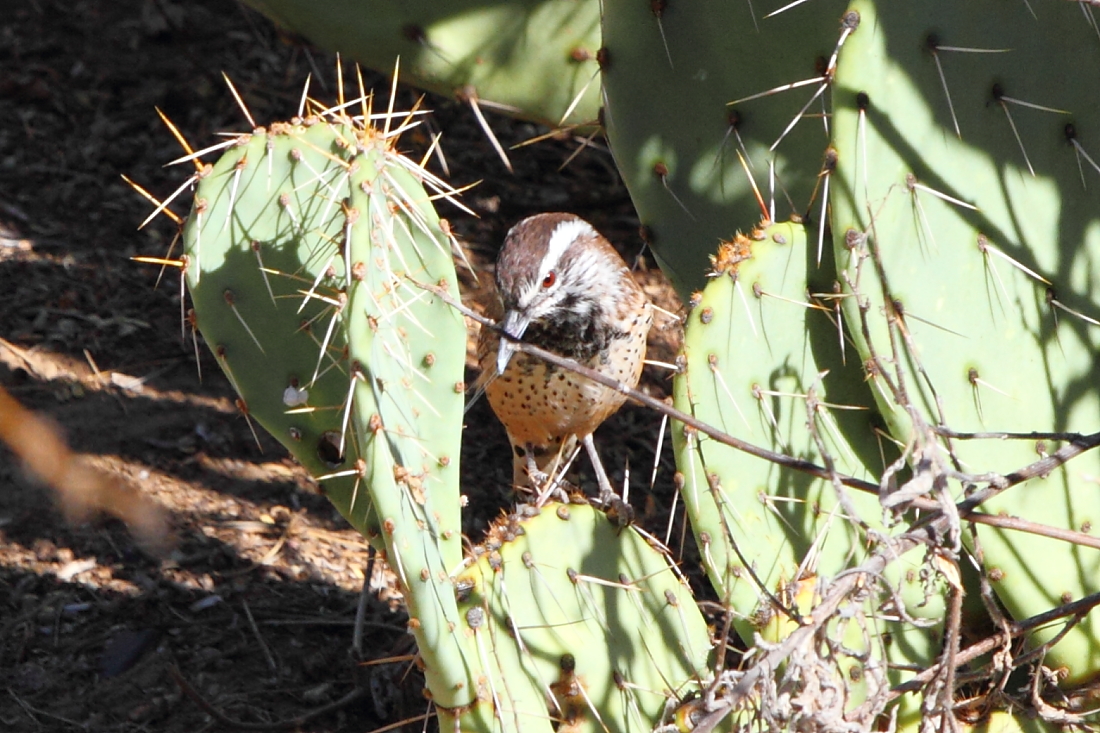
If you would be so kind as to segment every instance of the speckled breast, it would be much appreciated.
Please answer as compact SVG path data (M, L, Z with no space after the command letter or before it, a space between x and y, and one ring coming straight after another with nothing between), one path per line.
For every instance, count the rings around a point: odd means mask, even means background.
M572 435L582 437L590 433L625 402L625 395L614 389L603 386L571 371L548 364L533 356L518 352L512 359L504 373L489 383L486 392L493 409L506 426L513 441L518 444L548 445ZM622 336L611 340L606 348L582 364L631 387L637 386L645 355L646 339L652 319L650 308L641 308ZM491 353L494 359L496 350L494 343Z

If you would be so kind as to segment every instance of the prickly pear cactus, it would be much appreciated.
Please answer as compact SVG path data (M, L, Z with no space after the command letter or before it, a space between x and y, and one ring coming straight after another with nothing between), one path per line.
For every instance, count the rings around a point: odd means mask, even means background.
M201 173L193 208L183 233L188 281L198 326L252 416L293 450L316 475L339 510L366 535L375 538L402 581L429 684L442 708L469 705L476 654L468 639L455 631L459 622L449 573L462 561L458 479L466 332L462 318L425 284L458 295L450 241L442 229L423 182L433 183L431 175L393 150L397 124L387 115L381 128L353 118L345 111L325 111L236 137L214 167Z
M761 211L739 157L743 155L764 196L774 200L773 221L808 213L828 140L826 112L830 97L819 78L835 46L843 4L833 0L815 0L765 20L759 3L700 0L644 3L631 0L604 0L602 71L605 98L604 127L618 167L629 190L655 257L684 299L700 285L717 242L761 219ZM780 39L799 39L781 49ZM783 94L769 91L799 84Z
M830 198L837 266L850 297L843 300L849 326L892 434L911 445L915 428L897 389L928 423L967 433L1017 433L1018 438L943 439L941 446L951 463L967 474L1010 474L1067 445L1075 434L1100 430L1100 285L1095 266L1100 250L1100 77L1077 70L1100 67L1100 39L1092 12L1077 3L1042 3L1033 8L993 2L946 3L851 3L860 23L844 44L837 63L833 97L834 192ZM1100 551L1056 539L979 525L976 532L994 588L1015 618L1025 618L1100 590ZM1048 527L1092 533L1100 513L1095 477L1100 474L1100 455L1094 450L1061 466L1054 465L981 506L983 513L1014 515ZM1100 667L1100 614L1092 612L1047 653L1046 665L1063 668L1070 683L1093 676ZM1031 643L1050 641L1060 630L1052 627L1036 634Z
M831 466L838 474L873 481L897 455L875 435L882 421L862 384L858 356L846 346L831 273L818 269L806 228L795 222L762 227L722 245L714 259L709 284L691 299L680 368L673 385L676 404L697 419L795 461ZM873 533L883 532L878 496L832 484L827 477L813 478L794 466L778 466L709 438L690 426L674 422L673 436L677 459L677 480L707 574L721 598L733 608L735 628L749 645L759 635L776 642L799 625L785 615L779 605L807 614L833 578L865 557ZM939 621L943 612L942 587L921 582L921 553L912 553L897 562L863 606L855 604L846 617L847 628L836 632L849 652L834 663L860 683L834 682L848 696L840 704L848 711L908 676L901 672L884 675L887 660L928 665L938 653L938 624L918 625L881 620L877 608L892 587L913 615ZM870 629L888 630L897 642L888 648L869 646L863 639Z
M807 302L800 289L833 294L819 303L833 312L833 339L846 343L848 370L824 377L831 403L838 382L879 408L885 430L909 463L901 473L865 462L844 468L881 484L883 508L901 518L906 502L892 488L915 476L906 491L941 496L1025 527L1026 532L983 524L959 533L1013 618L1024 619L1100 590L1100 559L1092 536L1100 506L1093 490L1100 467L1092 436L1098 431L1100 310L1094 263L1100 249L1100 78L1081 70L1100 66L1100 26L1092 3L826 1L786 4L768 15L756 14L753 3L631 3L609 0L604 3L604 78L607 134L658 259L684 293L698 282L698 263L722 240L766 210L772 219L793 210L807 223L806 271L790 270L794 301ZM1100 665L1100 619L1095 611L1077 622L1029 635L1030 648L1062 638L1044 654L1069 685L1094 677ZM751 355L779 374L819 350L772 350L778 334L805 328L801 318L778 325ZM739 321L715 374L740 358L763 316L752 326ZM734 435L759 439L758 426L729 407L715 416ZM704 404L691 367L693 334L688 330L688 364L694 401L681 392L681 406ZM781 470L772 467L767 487L786 487ZM853 454L865 457L862 438L847 432ZM955 536L941 540L948 557L956 550ZM743 515L744 498L728 500ZM722 477L722 501L733 494Z
M463 558L458 477L466 335L463 317L446 301L458 299L451 242L434 210L430 193L452 195L445 184L395 151L395 140L412 118L390 113L355 118L343 104L231 138L215 165L196 164L194 205L183 230L185 272L198 327L240 396L242 409L287 445L312 470L342 513L375 542L400 581L428 690L444 729L478 731L628 731L652 728L676 713L709 677L713 643L687 587L656 543L584 504L530 508L497 524L484 544Z
M338 52L380 72L389 72L399 57L403 80L443 95L478 100L495 110L555 126L590 125L596 121L599 96L598 68L595 60L600 41L598 0L497 0L488 3L469 0L410 0L364 3L354 0L335 0L321 4L300 0L249 0L249 4L284 26L329 49Z
M483 654L492 659L492 674L482 680L478 699L492 701L497 710L497 729L508 731L560 730L614 733L650 730L709 677L711 643L707 628L684 581L673 572L665 556L635 529L618 527L589 505L552 504L540 509L528 508L496 525L476 561L456 578L462 613Z
M241 398L240 407L288 448L321 482L321 487L352 524L369 537L379 535L378 519L354 469L361 456L348 422L349 387L352 377L344 325L347 273L341 246L348 228L349 171L354 154L355 127L339 127L316 117L256 129L235 139L217 163L199 174L192 212L183 231L185 270L197 326Z

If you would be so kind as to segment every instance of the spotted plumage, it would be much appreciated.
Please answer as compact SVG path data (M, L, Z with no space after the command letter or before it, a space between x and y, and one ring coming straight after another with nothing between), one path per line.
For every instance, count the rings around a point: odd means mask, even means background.
M554 213L531 216L510 229L498 260L496 278L500 299L490 310L507 333L585 365L632 387L638 384L653 314L647 299L620 256L590 224L571 214ZM491 406L507 430L514 451L514 484L521 489L529 484L527 455L530 451L539 470L551 475L557 467L559 455L565 457L625 402L622 393L518 351L491 329L483 329L478 349L483 384Z

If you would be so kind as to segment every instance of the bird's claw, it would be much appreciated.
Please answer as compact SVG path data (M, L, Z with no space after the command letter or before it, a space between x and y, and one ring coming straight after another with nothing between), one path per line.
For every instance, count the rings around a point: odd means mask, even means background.
M635 516L634 510L628 503L612 492L609 496L602 495L597 498L597 502L604 511L609 520L620 530L633 523Z

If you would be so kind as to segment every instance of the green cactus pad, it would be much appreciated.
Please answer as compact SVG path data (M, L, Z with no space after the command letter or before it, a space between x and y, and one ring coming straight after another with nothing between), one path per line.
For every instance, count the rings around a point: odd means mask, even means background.
M438 706L449 709L472 703L471 683L481 663L470 640L456 631L460 624L450 577L462 562L458 464L465 388L466 329L463 317L426 286L441 287L457 302L457 281L450 244L421 180L424 172L392 151L390 142L376 132L355 138L357 153L349 169L342 257L350 264L345 281L347 349L354 399L349 413L365 461L360 467L361 480L382 522L387 561L400 580L424 664L424 672Z
M1100 317L1095 261L1100 245L1100 78L1081 70L1100 67L1100 35L1095 10L1084 3L822 2L793 4L754 23L751 3L635 3L607 0L604 15L606 124L614 154L650 236L655 255L683 292L698 281L699 264L718 239L757 217L747 177L732 152L742 146L766 204L809 215L811 266L840 274L816 276L822 287L840 281L850 364L864 363L859 374L828 372L830 402L839 384L867 379L887 432L903 446L914 437L913 416L899 405L885 379L903 369L907 399L921 422L965 432L1050 433L1029 439L951 440L943 463L975 476L1015 471L1097 429ZM982 526L978 529L987 575L1014 618L1032 616L1100 589L1100 556L1092 549L1058 540ZM1100 458L1094 450L985 502L982 511L1015 515L1059 531L1095 532L1100 505L1094 498ZM1100 665L1100 618L1093 612L1054 648L1046 663L1067 669L1070 683L1089 678ZM745 422L731 407L713 416L727 426ZM1034 644L1050 640L1061 628L1055 626L1033 635ZM870 253L877 252L888 287L883 287ZM864 464L865 475L881 476L881 464ZM890 322L899 347L895 356L887 329ZM771 164L779 175L774 189L769 183ZM925 440L946 450L949 441ZM829 266L829 239L837 265Z
M666 712L705 683L712 647L706 626L684 581L674 572L663 552L633 527L619 527L588 505L551 504L499 522L474 563L455 580L460 591L465 633L474 635L482 654L493 659L496 672L480 684L481 719L496 717L493 730L625 733L653 729ZM462 730L470 729L467 717L460 720ZM443 720L440 728L450 730L451 721Z
M197 185L194 207L183 231L188 288L194 305L196 324L238 393L248 414L287 447L315 478L343 474L322 480L322 488L353 525L370 537L380 530L364 493L357 494L358 478L348 473L360 457L343 424L350 377L344 350L346 342L337 312L344 272L343 259L334 255L344 227L343 214L334 190L349 153L335 144L342 133L317 119L299 124L279 124L240 136Z
M945 424L958 432L1094 432L1100 429L1100 275L1100 172L1093 161L1100 159L1100 78L1078 70L1100 67L1100 43L1095 26L1075 3L1042 4L1033 18L1026 4L943 2L851 4L863 20L841 51L835 78L833 126L837 160L831 204L836 257L843 279L858 291L868 314L869 340L862 334L856 298L844 299L850 333L864 360L879 359L869 373L891 432L903 442L912 439L913 421L883 385L883 375L898 380L887 325L893 321L908 398L929 425ZM1100 552L1054 539L979 526L977 531L997 593L1016 618L1024 618L1100 590ZM981 506L983 511L1013 515L1056 528L1091 532L1100 518L1100 455L1092 451ZM1066 445L1065 440L980 439L942 442L962 470L974 474L1013 472ZM1100 666L1100 614L1085 617L1046 657L1046 665L1066 668L1071 682L1094 674ZM1052 626L1035 636L1046 642L1060 630ZM877 254L887 286L878 274L871 252Z
M771 218L804 215L818 180L828 136L822 115L831 96L828 90L811 103L806 115L783 137L784 130L822 86L820 68L835 49L843 5L833 0L817 0L766 19L758 16L760 4L723 0L703 0L651 3L632 0L605 0L602 21L605 56L601 66L605 98L604 124L612 150L657 260L683 297L702 285L707 259L722 239L762 217L753 190L738 157L742 149L763 196L769 198L769 161L774 161L777 209ZM800 80L813 82L784 92L756 96ZM783 140L774 153L768 150L782 136Z
M488 3L469 0L411 0L375 2L367 6L357 0L336 0L320 4L302 0L247 0L253 6L281 24L322 46L385 74L390 72L399 58L402 79L417 86L448 96L473 94L494 109L551 125L590 125L596 120L599 97L596 56L600 44L598 0L497 0Z
M214 167L203 174L184 234L187 274L198 326L251 414L289 447L322 483L331 500L350 522L381 545L405 592L428 683L441 707L469 705L478 662L472 647L453 631L459 623L449 574L461 565L462 555L458 483L466 332L462 317L424 286L440 287L458 299L450 239L443 231L423 183L445 193L447 187L394 150L397 124L375 128L339 111L325 111L286 124L281 123L238 137Z
M873 481L896 452L876 439L874 429L880 421L862 378L858 356L850 346L843 352L831 275L815 267L815 253L801 224L770 225L723 245L715 259L710 283L693 300L685 331L681 370L674 382L674 400L678 408L728 433L784 456L826 466L826 454L837 473ZM772 601L807 612L825 582L864 559L871 535L883 531L878 496L844 488L847 503L841 503L833 483L734 449L681 424L674 424L673 435L683 499L708 577L735 613L734 625L746 643L753 644L757 632L776 640L793 628ZM937 620L944 607L938 593L927 599L919 579L920 557L914 553L897 561L887 575L911 614ZM896 641L886 653L891 660L928 665L938 652L934 629L882 621ZM842 635L851 649L861 648L859 630L854 623ZM861 701L858 684L845 685L855 702ZM861 611L873 620L875 601ZM816 401L812 423L811 433L810 399ZM892 673L893 684L903 675ZM860 665L853 657L845 664Z

